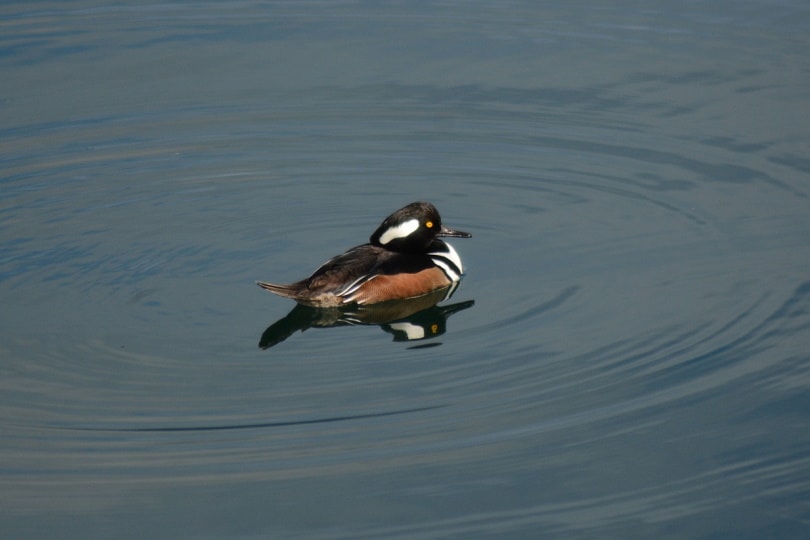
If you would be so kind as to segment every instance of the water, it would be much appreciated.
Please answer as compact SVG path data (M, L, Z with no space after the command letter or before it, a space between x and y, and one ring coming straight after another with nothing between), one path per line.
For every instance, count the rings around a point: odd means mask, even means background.
M6 3L0 9L0 164L0 535L4 538L475 538L805 538L809 528L810 440L807 428L810 334L810 199L807 113L810 13L801 1L698 3L486 3L194 3L111 5L90 2ZM448 304L461 304L434 338L407 342L376 323L311 329L264 349L257 347L264 332L294 306L257 288L253 280L293 281L346 248L363 242L389 212L418 198L432 200L449 226L473 232L472 240L454 239L468 274Z

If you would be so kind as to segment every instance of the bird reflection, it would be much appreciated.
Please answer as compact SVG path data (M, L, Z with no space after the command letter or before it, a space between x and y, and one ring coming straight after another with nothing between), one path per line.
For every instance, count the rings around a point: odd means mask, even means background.
M450 296L453 291L445 288L417 298L382 303L364 306L359 305L337 308L317 308L298 304L284 317L267 328L262 335L259 344L260 348L267 349L280 343L296 332L315 327L329 327L363 325L378 325L383 330L393 335L393 341L415 341L433 338L446 333L447 320L452 314L474 306L474 300L439 306L437 304Z

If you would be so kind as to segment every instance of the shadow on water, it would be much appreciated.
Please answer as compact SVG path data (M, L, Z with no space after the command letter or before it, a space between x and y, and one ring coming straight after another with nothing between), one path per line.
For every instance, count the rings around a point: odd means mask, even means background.
M57 430L62 429L76 431L104 432L111 433L115 432L146 433L175 432L196 432L242 430L259 429L333 423L365 419L380 418L415 413L443 408L449 405L434 405L430 406L372 413L323 417L282 421L262 422L246 424L220 425L190 426L157 427L141 428L92 428L84 427L60 428L50 428Z
M394 336L394 341L417 341L435 338L447 332L447 319L455 313L474 306L474 300L470 300L441 306L436 305L451 296L454 290L448 288L444 288L423 296L407 300L387 302L368 306L353 305L349 307L333 308L318 308L297 304L286 316L269 326L263 333L259 342L259 348L267 349L279 344L298 331L302 332L310 328L326 328L342 326L375 325Z

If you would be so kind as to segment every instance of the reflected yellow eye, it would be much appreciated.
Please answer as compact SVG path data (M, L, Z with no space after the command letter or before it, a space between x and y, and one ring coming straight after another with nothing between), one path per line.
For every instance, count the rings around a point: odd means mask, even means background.
M425 224L426 227L428 228L432 228L434 224L433 223L432 221L427 221Z

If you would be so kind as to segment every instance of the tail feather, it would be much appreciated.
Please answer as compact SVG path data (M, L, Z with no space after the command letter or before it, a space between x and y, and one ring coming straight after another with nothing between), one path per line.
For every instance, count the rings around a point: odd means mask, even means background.
M260 281L256 281L257 285L262 288L280 296L290 298L296 298L300 291L300 287L298 283L295 283L287 285L278 285Z

